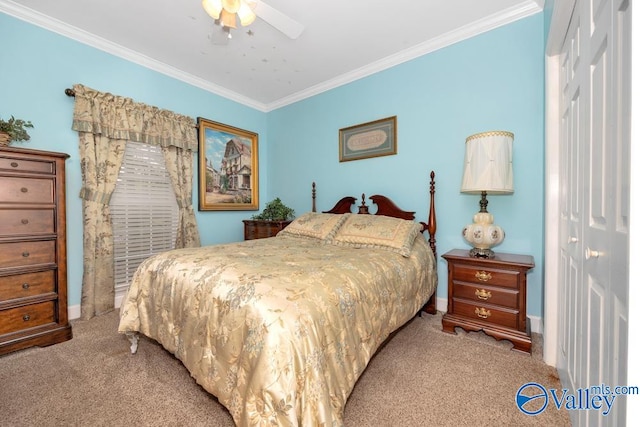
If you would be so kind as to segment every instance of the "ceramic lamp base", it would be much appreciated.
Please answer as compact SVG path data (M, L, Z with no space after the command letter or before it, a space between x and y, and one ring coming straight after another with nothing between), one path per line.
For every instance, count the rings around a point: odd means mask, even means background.
M493 258L495 255L491 248L499 244L504 240L505 234L501 228L493 223L493 216L487 212L479 212L474 215L474 223L466 226L462 232L464 239L474 248L469 251L471 256L482 258Z

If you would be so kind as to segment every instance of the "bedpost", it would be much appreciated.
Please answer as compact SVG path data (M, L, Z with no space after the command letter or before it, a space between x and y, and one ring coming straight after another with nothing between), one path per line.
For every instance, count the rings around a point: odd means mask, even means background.
M437 257L436 242L435 236L437 228L435 208L435 197L434 199L435 191L435 172L431 170L430 177L430 206L428 223L429 243L433 252L435 257Z
M314 182L312 182L312 212L316 212L316 183Z
M435 196L435 175L434 171L431 171L430 176L430 201L429 216L427 228L429 235L429 244L433 252L436 262L436 269L437 267L437 256L435 235L437 227L436 220L434 194ZM432 315L437 313L436 300L436 292L434 292L425 305L422 310Z

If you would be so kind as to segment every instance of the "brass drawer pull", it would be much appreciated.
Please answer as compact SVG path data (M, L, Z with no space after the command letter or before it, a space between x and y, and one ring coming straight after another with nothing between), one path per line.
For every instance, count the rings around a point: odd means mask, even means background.
M16 162L11 162L11 166L15 168L19 166L20 165Z
M22 218L21 223L25 225L29 223L29 220L27 219L23 219Z
M24 283L23 282L22 287L24 290L28 290L30 286L29 283Z
M24 187L22 187L21 190L22 193L26 193L28 192L28 188Z
M476 289L475 291L475 295L479 298L477 299L486 300L487 300L491 298L492 296L491 292L484 289Z
M23 321L25 321L25 322L30 320L30 316L29 314L25 314L24 316L23 314Z
M27 251L26 251L22 253L22 256L26 258L27 257L29 257L30 253Z
M476 307L475 310L475 314L479 317L485 319L491 316L491 312L490 310L486 310L484 307L480 308Z
M487 273L486 271L477 271L474 277L480 281L486 282L490 280L492 276L491 277L491 273Z

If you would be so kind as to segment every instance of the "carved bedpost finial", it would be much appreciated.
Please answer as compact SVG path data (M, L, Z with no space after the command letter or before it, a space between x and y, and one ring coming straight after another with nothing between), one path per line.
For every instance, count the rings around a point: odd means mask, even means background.
M316 212L316 183L314 182L312 182L312 212Z
M366 194L362 193L362 201L358 211L359 214L367 214L369 213L368 208L365 201L365 195Z

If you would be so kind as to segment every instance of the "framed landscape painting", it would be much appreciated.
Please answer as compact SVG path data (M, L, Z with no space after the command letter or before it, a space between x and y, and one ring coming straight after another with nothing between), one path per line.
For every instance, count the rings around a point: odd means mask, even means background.
M198 138L199 146L198 159L199 211L234 210L258 210L259 203L258 196L258 134L199 117L198 122Z

